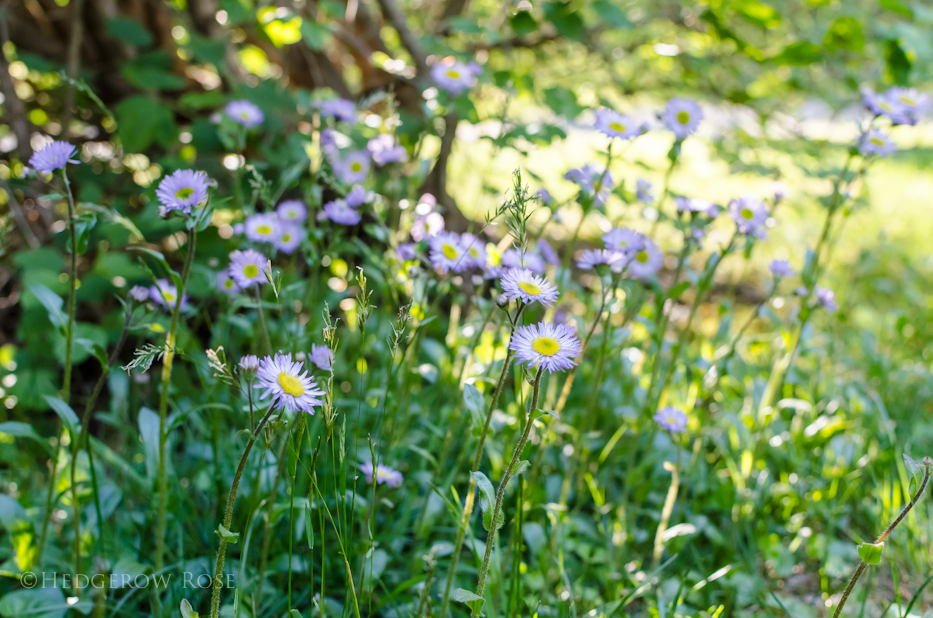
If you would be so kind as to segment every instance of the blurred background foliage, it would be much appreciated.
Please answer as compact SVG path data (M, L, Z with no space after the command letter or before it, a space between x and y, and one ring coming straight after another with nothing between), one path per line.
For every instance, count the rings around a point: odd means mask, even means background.
M791 187L769 238L750 263L724 266L724 293L701 313L711 348L728 340L721 317L727 310L748 311L764 286L764 263L773 256L801 261L822 223L824 197L856 134L860 90L899 84L929 89L933 62L933 6L906 0L780 0L500 2L472 0L378 0L266 2L247 0L10 0L0 3L2 114L0 180L0 370L4 420L30 422L42 437L54 434L55 419L43 398L59 388L64 341L48 322L48 300L28 291L32 283L66 294L64 222L43 184L22 177L38 133L74 142L84 163L70 170L80 203L106 207L82 257L77 337L107 347L119 337L122 311L112 296L150 278L137 259L122 249L141 238L177 261L179 223L159 219L153 191L161 175L183 166L204 169L228 196L235 188L238 151L216 114L232 97L250 99L266 112L265 130L247 143L243 154L265 178L281 178L321 157L310 115L315 101L335 94L373 112L372 134L397 111L395 131L413 157L413 182L379 187L399 200L437 194L451 230L473 229L498 204L516 166L561 201L574 195L562 173L593 158L603 143L589 129L593 109L606 105L649 120L661 101L673 95L698 98L708 116L699 138L688 142L671 184L675 192L722 202L742 193L767 191L776 179ZM902 151L871 169L839 236L828 276L840 299L841 311L809 328L799 362L789 376L782 416L765 436L750 436L745 414L773 354L771 323L755 328L740 353L747 362L729 375L725 416L704 427L716 452L697 455L684 483L692 531L671 544L690 558L681 578L666 581L635 607L664 618L679 584L692 586L688 601L701 610L723 604L729 614L815 616L851 570L855 541L871 537L905 503L906 476L900 456L933 454L933 303L931 129L924 125L892 131ZM633 525L624 531L636 549L617 547L603 506L577 516L565 539L578 602L587 608L636 588L646 575L637 557L653 527ZM155 387L115 372L107 383L110 411L95 417L107 434L109 465L120 472L127 526L140 526L150 469L136 414ZM873 614L910 596L931 571L931 519L918 510L871 582L867 606ZM661 182L672 137L659 133L641 139L612 170L622 182L604 214L591 214L580 238L594 240L610 222L633 214L623 198L638 176ZM34 511L45 475L44 448L0 435L4 491ZM472 96L446 99L429 82L430 66L447 55L479 63L484 71ZM207 299L234 220L219 218L200 238L191 297ZM378 261L378 254L346 238L323 267L344 287L315 282L314 296L340 305L354 262ZM603 401L609 418L625 417L621 402L637 389L630 356L611 361ZM204 493L211 489L198 454L210 421L191 403L191 455L176 470ZM632 501L656 513L668 478L659 465L671 453L669 443L643 464L648 483L633 489ZM217 300L204 300L202 319L192 319L180 343L195 350L229 341L211 327ZM456 328L445 317L425 343L426 364L443 368L442 384L457 386L440 341ZM76 348L76 391L87 391L99 375L91 343ZM564 243L581 215L570 205L549 233L554 244ZM563 460L554 455L540 503L553 502ZM418 382L421 412L443 404L442 393ZM191 369L181 374L186 397L212 379ZM248 338L247 319L228 314L223 331ZM609 469L589 488L596 502L615 481ZM205 517L191 534L211 548L212 518ZM5 616L25 612L31 602L19 597L0 605ZM555 595L545 570L529 587L535 594ZM450 430L431 425L411 437L437 440ZM393 315L380 315L371 331L385 336ZM4 501L1 513L11 541L14 510ZM147 326L153 339L168 326L164 314ZM0 554L6 562L23 558L6 540ZM530 533L534 556L547 552L542 539ZM483 339L479 354L493 359L494 343ZM211 508L210 499L181 503L194 510ZM388 574L389 590L405 583ZM338 361L350 372L354 357ZM431 499L433 517L444 510Z

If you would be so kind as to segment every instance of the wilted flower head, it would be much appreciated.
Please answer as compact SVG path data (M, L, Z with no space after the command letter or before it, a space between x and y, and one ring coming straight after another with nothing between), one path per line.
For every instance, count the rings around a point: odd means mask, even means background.
M467 257L465 249L461 243L461 236L448 232L442 232L430 238L429 243L430 250L429 255L432 267L444 273L450 271L461 272L471 267L471 261Z
M241 289L246 289L256 284L260 284L267 279L264 273L268 260L264 255L252 249L249 249L244 251L236 250L230 253L229 274Z
M56 170L64 168L67 163L80 163L73 158L77 152L75 147L68 142L55 140L47 144L35 152L29 159L29 166L44 174L50 174Z
M681 433L686 431L688 416L681 410L672 406L668 406L658 411L653 417L659 424L662 428L672 433Z
M643 203L654 203L655 197L652 192L653 184L646 179L638 179L636 183L636 198Z
M616 137L627 140L640 136L644 131L644 126L628 116L612 110L603 108L595 111L595 128L599 131L611 138Z
M578 364L577 360L581 353L582 347L573 327L562 325L556 325L551 322L541 322L537 324L518 327L510 343L510 349L514 351L519 361L528 363L532 367L541 367L551 373L555 371L566 371Z
M352 123L356 120L356 115L355 104L351 101L344 99L331 99L320 102L320 114L323 116L329 116L343 122Z
M815 296L820 304L827 311L832 312L838 310L838 305L835 299L835 295L833 291L818 285L816 285L814 289Z
M345 183L351 185L360 183L364 181L368 173L370 166L370 156L367 150L352 150L332 162L333 172Z
M458 96L464 91L475 86L477 76L481 74L482 70L477 64L472 62L468 65L462 63L451 58L447 58L436 63L431 69L431 75L434 82L452 96Z
M332 367L334 357L334 353L328 346L324 345L312 344L312 348L310 356L311 362L321 370L329 371Z
M787 260L781 259L773 259L769 265L769 269L775 277L792 277L796 275L796 273Z
M379 463L376 467L375 478L377 484L385 484L392 488L397 488L401 486L403 482L403 477L401 473L389 467ZM373 479L373 467L372 463L361 464L359 468L366 477L368 482L372 485Z
M858 147L859 151L863 156L876 155L881 157L885 157L890 155L897 151L897 146L889 136L883 132L877 129L871 129L861 136Z
M165 212L180 210L187 214L191 214L191 209L207 199L207 192L209 180L204 172L187 169L177 170L172 174L163 178L155 194L163 206Z
M239 292L240 288L228 271L221 271L217 273L217 285L219 290L224 293L230 295Z
M328 218L335 223L348 226L355 225L361 221L361 215L357 210L349 206L345 200L341 199L337 199L324 204L323 211Z
M555 285L543 277L536 276L530 270L512 268L502 277L501 286L504 295L511 300L518 300L527 304L537 302L545 306L550 306L557 301L559 294Z
M176 284L165 279L158 279L155 285L150 287L150 298L158 305L167 309L174 309L178 300ZM185 307L187 303L187 293L181 298L181 307Z
M627 265L627 270L630 275L636 278L643 279L648 279L657 273L663 265L663 253L654 242L647 238L644 238L644 242L642 247L635 251Z
M276 213L280 220L284 221L299 222L306 221L308 214L307 208L304 203L298 200L285 200L276 205Z
M646 238L640 233L630 228L613 228L604 234L602 238L607 248L614 252L618 252L630 257L644 246Z
M278 238L275 242L275 248L280 251L287 254L292 254L300 244L305 232L301 226L291 223L282 223L280 227L280 234Z
M387 164L398 162L406 162L408 158L406 149L395 141L397 140L391 134L383 133L369 140L367 147L371 153L374 162L381 167Z
M258 381L256 388L265 389L264 396L272 396L275 407L292 411L303 411L313 415L315 406L321 406L323 402L320 398L325 392L318 388L313 377L308 376L301 362L293 361L291 355L280 352L272 356L268 356L262 359L257 374Z
M247 218L245 222L245 235L249 241L274 243L278 240L281 234L281 225L277 216L270 213L256 213Z
M240 360L238 364L239 371L247 381L251 381L255 377L260 365L260 361L258 357L254 355L245 355Z
M227 104L225 111L230 118L242 126L249 128L253 127L262 123L264 119L264 115L261 109L250 101L244 100L234 100Z
M768 212L766 207L763 202L757 198L752 196L745 196L731 201L729 205L729 213L735 222L740 233L762 238L766 237L765 226L768 216Z
M585 270L595 269L599 266L604 265L608 266L612 272L620 273L630 260L621 252L604 249L591 249L583 252L577 263L578 268Z
M417 218L414 223L411 232L412 238L417 242L436 235L445 229L445 224L442 214L435 212L431 212Z
M661 117L665 127L672 131L678 140L682 140L696 132L699 124L703 118L703 112L697 103L693 100L677 97L669 100Z
M141 303L149 300L150 296L150 289L143 286L135 285L137 286L133 286L129 292L129 296L134 300Z

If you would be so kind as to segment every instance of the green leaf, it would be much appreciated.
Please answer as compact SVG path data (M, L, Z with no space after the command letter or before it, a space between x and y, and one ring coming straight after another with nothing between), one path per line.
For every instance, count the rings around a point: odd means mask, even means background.
M879 564L882 556L882 551L884 547L884 541L876 544L866 542L859 545L858 548L858 553L861 559L866 563L870 565L875 565Z
M925 468L904 453L903 458L905 462L906 471L910 477L908 493L912 496L918 491L923 479Z
M83 338L76 338L75 342L83 347L89 354L93 354L101 364L102 369L107 370L109 366L109 359L106 349L100 344L92 340Z
M331 31L326 25L310 20L303 20L300 27L302 39L310 48L316 51L323 51L332 37Z
M180 609L182 618L199 618L199 614L195 612L190 604L187 599L183 599L180 604Z
M86 252L89 236L92 229L96 226L97 220L96 216L89 213L77 215L74 219L75 232L77 243L77 254L82 255ZM70 241L70 237L66 247L71 251Z
M216 534L222 539L232 544L237 544L239 537L239 533L232 532L224 526L220 524L217 529Z
M50 322L64 335L66 327L67 319L65 315L62 311L63 299L47 287L39 283L33 282L28 282L27 288L39 301L47 311Z
M512 476L517 476L523 474L526 470L530 468L530 462L527 460L519 460L515 465L512 471Z
M576 96L572 90L559 86L555 86L544 90L544 96L546 105L552 109L554 113L572 119L579 115L583 108L579 104Z
M454 591L453 595L453 599L458 602L466 603L474 601L478 601L483 600L483 598L471 591L459 588Z
M526 36L534 32L538 29L538 23L528 10L521 10L510 17L510 25L515 34L521 37Z
M108 18L105 23L105 29L108 35L124 43L135 46L147 47L152 44L153 38L149 31L141 24L135 20L125 17Z
M78 417L69 404L56 397L48 396L44 396L47 402L63 421L70 433L73 440L77 439L80 426L80 422Z
M54 452L48 440L39 435L32 426L26 423L14 421L0 422L0 433L19 438L25 438L33 440L42 445L51 452Z
M480 492L480 503L483 514L483 521L484 527L487 531L492 529L492 513L495 503L495 493L492 485L488 478L481 472L477 471L472 473L474 479ZM501 527L504 523L504 515L500 511L496 528Z
M781 23L781 15L773 7L758 0L736 0L730 5L737 13L750 22L763 28L773 28Z
M611 25L616 29L630 29L634 26L628 18L626 13L616 4L608 0L596 0L589 5L598 15L601 22Z
M677 299L688 289L690 285L690 281L683 281L670 289L669 296L670 299Z
M909 75L912 68L912 63L904 50L898 40L889 40L884 42L884 48L885 58L888 74L891 80L899 85L904 86L909 83Z
M582 42L587 34L584 22L578 11L574 10L571 2L549 2L544 5L544 11L547 18L555 27L560 34L569 39Z
M812 43L804 41L790 44L785 47L782 52L772 59L776 64L783 65L805 66L813 63L817 61L821 58L821 51L819 47Z
M824 37L824 46L830 50L839 49L849 51L861 51L864 49L865 39L861 23L855 18L846 16L838 18L833 22Z
M914 15L913 11L907 6L898 0L880 0L879 4L884 8L908 18L913 19Z
M140 95L127 98L121 101L114 109L118 124L118 135L126 153L142 152L155 142L165 145L173 144L177 138L178 132L171 109L167 106L161 104L152 97Z
M186 93L179 98L179 106L197 110L201 109L219 107L224 103L225 99L224 95L218 90L203 92L192 92Z
M486 406L484 398L474 384L470 383L465 385L463 395L464 405L470 413L472 424L475 429L481 429L485 424L485 418Z
M149 408L144 407L140 409L138 417L138 426L143 445L147 475L150 480L154 481L157 475L159 462L159 444L160 418L158 414Z

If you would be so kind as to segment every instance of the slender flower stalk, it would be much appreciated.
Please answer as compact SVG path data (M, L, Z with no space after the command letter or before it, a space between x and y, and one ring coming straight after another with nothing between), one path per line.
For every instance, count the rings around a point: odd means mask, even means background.
M544 367L539 365L534 380L532 400L521 437L513 452L512 457L498 488L496 495L496 501L491 515L490 524L482 566L480 570L476 593L479 597L483 597L491 554L498 528L497 524L500 516L506 488L513 475L531 432L537 411L540 386ZM476 617L481 615L481 601L477 601L473 608L472 616Z
M159 572L163 568L164 560L168 497L168 486L166 466L167 416L169 389L175 353L176 335L182 305L196 249L197 226L190 228L186 257L180 282L177 286L176 302L173 308L170 328L165 341L159 413L160 422L159 427L158 492L158 507L156 537L156 552L154 562L155 571ZM154 594L156 609L160 606L159 595Z
M65 403L70 403L71 385L73 358L73 348L76 307L77 272L77 234L75 226L75 204L65 166L61 166L62 174L68 200L68 223L70 242L70 259L68 313L66 332L65 364L61 397ZM57 466L61 451L61 445L64 432L63 424L60 420L55 452L51 467L43 522L37 549L37 564L41 559L52 514L52 503L56 484Z
M255 432L251 435L237 468L227 500L222 527L219 546L216 561L215 574L212 587L211 618L217 618L219 611L220 595L223 579L223 570L227 540L226 536L230 530L234 505L240 480L253 445L276 409L274 400L258 425Z
M479 437L474 457L463 514L460 523L445 588L440 616L446 618L450 599L450 593L469 522L475 503L476 483L473 473L477 472L481 463L484 446L493 414L506 379L513 357L513 351L509 348L499 377L495 386L482 430ZM519 303L516 315L511 321L512 325L510 341L518 324L524 305Z
M928 456L923 459L924 469L924 475L921 484L919 488L910 501L895 519L876 540L873 545L881 545L923 496L928 483L933 465L933 458ZM847 586L833 615L833 618L839 618L840 614L848 599L854 587L869 563L863 558ZM880 560L880 548L878 556Z
M679 491L680 479L681 457L681 449L679 444L675 443L677 462L673 466L668 462L664 462L664 468L670 471L672 475L671 483L662 510L661 517L655 537L652 560L653 570L658 568L663 551L664 543L664 535L667 529L677 496Z

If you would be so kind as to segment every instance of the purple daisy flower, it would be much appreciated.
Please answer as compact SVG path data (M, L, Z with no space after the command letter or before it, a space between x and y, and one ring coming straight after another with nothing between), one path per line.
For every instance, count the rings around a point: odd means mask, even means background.
M640 136L643 132L643 126L628 116L613 110L604 108L595 111L595 129L612 138L616 137L624 140L628 140Z
M469 233L463 233L461 236L461 245L464 249L470 266L480 268L485 268L488 258L486 248L486 243L474 235Z
M158 187L156 195L166 213L176 210L180 210L187 214L191 214L191 209L207 199L209 180L205 172L187 169L177 170L172 174L163 178Z
M396 248L396 252L400 259L404 261L413 261L417 258L416 245L413 243L401 243Z
M131 288L129 292L129 296L134 300L141 303L146 301L150 299L150 289L143 286L136 285Z
M560 258L556 252L546 240L542 238L536 243L535 247L547 264L554 266L560 265Z
M583 252L577 263L577 267L584 270L591 270L603 265L608 265L611 271L617 273L622 272L626 266L629 260L623 253L604 249L591 249Z
M256 126L262 123L264 119L264 114L260 108L248 100L235 100L228 103L225 109L226 114L233 120L244 127L249 128Z
M382 464L377 464L375 472L375 478L377 485L384 484L392 488L397 488L401 486L403 482L403 477L401 473L389 467ZM360 471L366 476L368 483L373 484L373 467L372 463L366 463L359 466Z
M225 294L230 295L240 292L240 288L231 276L229 270L225 271L221 271L217 273L217 286L219 290Z
M633 277L641 279L648 279L657 273L663 265L663 253L654 242L644 237L644 245L633 254L627 266L627 270Z
M444 231L445 227L445 223L442 214L435 212L431 212L417 218L414 222L411 232L412 237L417 243L424 239L432 237Z
M44 174L50 174L59 169L64 169L67 163L77 164L81 162L72 158L77 154L76 148L68 142L55 140L57 141L52 141L36 151L29 159L29 166Z
M482 73L482 69L477 64L472 62L468 65L462 63L451 58L447 58L436 63L431 69L431 75L434 82L441 88L446 91L452 96L456 97L466 90L472 88L476 83L477 76Z
M672 406L668 406L658 411L653 417L659 424L662 428L672 433L682 433L686 431L688 416L681 410Z
M245 234L248 240L255 242L275 243L279 238L281 234L281 222L275 214L269 213L256 213L247 218L245 222Z
M669 100L662 114L661 119L664 125L673 132L678 140L682 140L695 133L704 116L702 110L694 100L676 97Z
M610 192L614 185L613 179L608 169L604 172L597 170L592 164L588 164L581 168L570 169L565 175L565 178L578 185L583 193L587 195L591 195L595 205L600 206L604 205L609 196Z
M356 208L372 200L372 195L368 193L364 187L360 185L354 185L345 198L346 204L352 208Z
M536 196L540 199L543 205L548 206L552 203L553 199L550 193L546 189L542 188L536 192Z
M433 268L445 274L450 271L461 272L469 268L472 264L465 249L462 245L461 237L456 234L448 232L442 232L430 238L429 243L430 250L429 257Z
M715 204L706 200L676 196L674 200L678 212L687 212L704 213L714 217L718 214L718 206Z
M320 141L322 149L327 155L335 155L338 149L337 142L337 133L334 129L326 128L320 132Z
M367 150L352 150L332 162L333 172L345 183L349 185L361 183L367 176L370 166L370 156Z
M527 269L536 274L543 275L546 271L547 265L544 259L541 255L534 251L522 253L517 249L511 248L502 253L500 261L502 266L506 268L522 268Z
M919 92L914 88L893 87L885 93L883 107L887 107L885 113L895 125L915 125L923 115L929 111L931 104L931 99L928 95Z
M505 297L511 300L518 300L526 304L537 302L546 307L552 306L557 301L559 294L555 285L545 278L537 276L527 269L518 269L512 268L501 278L501 288Z
M312 344L312 348L310 358L311 362L320 369L326 371L330 371L331 370L334 357L334 353L328 346L324 345Z
M356 113L355 104L351 101L344 99L331 99L320 102L320 115L333 117L337 120L342 122L353 123L356 119Z
M174 309L177 301L177 288L174 282L171 282L165 279L158 279L155 285L151 286L150 291L150 298L158 305L166 309ZM181 298L181 307L184 308L187 304L187 293Z
M298 200L285 200L276 205L276 214L281 221L285 221L297 223L305 221L308 216L308 210L304 203Z
M335 223L342 225L350 226L358 224L361 219L360 213L355 209L349 206L345 200L341 199L337 199L324 204L323 211L328 218Z
M304 235L304 230L300 225L292 223L282 223L280 227L280 233L274 244L275 248L280 251L287 254L292 254L300 245Z
M237 250L230 253L228 271L235 283L245 290L256 284L262 284L266 279L264 271L268 263L268 258L259 252L252 249L243 251Z
M398 162L403 163L407 161L408 157L406 149L402 146L396 143L395 137L390 134L383 133L369 140L367 147L371 154L373 160L377 166L381 167L388 164Z
M313 377L307 375L302 363L293 361L291 355L280 352L273 357L269 356L262 359L257 374L257 382L254 388L265 389L264 397L272 397L274 405L279 409L284 409L290 411L303 411L313 415L315 406L323 405L322 397L325 393L317 385Z
M787 260L779 259L775 259L770 262L769 267L770 272L776 277L792 277L796 275L796 273Z
M541 367L551 373L555 371L567 371L578 364L578 359L582 351L582 345L573 327L562 325L556 325L551 322L541 322L533 325L521 326L516 330L509 347L515 352L518 360L527 363L533 367Z
M864 156L876 155L882 157L886 157L897 151L897 146L889 136L877 129L872 129L862 135L858 147L860 153Z
M740 233L762 238L766 237L765 226L768 216L768 212L764 202L753 196L747 196L734 199L729 203L729 213L735 222Z
M643 247L646 239L644 235L630 228L614 228L603 234L602 239L609 250L631 256Z

